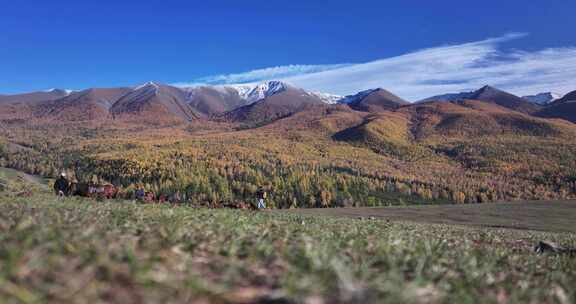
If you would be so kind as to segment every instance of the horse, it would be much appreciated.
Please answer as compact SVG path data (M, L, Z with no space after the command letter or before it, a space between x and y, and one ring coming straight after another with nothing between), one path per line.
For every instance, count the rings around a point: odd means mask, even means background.
M113 185L109 184L102 185L98 185L86 183L75 183L75 182L71 184L68 195L72 195L86 197L94 198L111 199L116 198L119 192L118 188Z

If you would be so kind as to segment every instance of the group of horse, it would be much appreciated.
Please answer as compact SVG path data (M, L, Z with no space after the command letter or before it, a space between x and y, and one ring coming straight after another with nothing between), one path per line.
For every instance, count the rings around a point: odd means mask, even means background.
M106 184L102 185L90 183L71 182L65 194L67 196L76 196L100 199L136 199L145 202L165 202L169 201L177 203L180 201L179 196L173 196L168 198L164 195L157 196L154 192L148 191L142 191L142 195L138 196L134 191L122 191L117 187L111 184Z
M119 198L120 192L118 188L111 184L101 185L97 185L90 183L80 183L72 182L69 186L66 195L69 196L77 196L94 198L109 199Z

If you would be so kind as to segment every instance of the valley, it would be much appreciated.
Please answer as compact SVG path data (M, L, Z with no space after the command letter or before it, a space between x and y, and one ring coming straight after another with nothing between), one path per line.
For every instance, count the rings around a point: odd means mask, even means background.
M56 1L3 1L0 14L0 304L99 304L370 304L374 303L441 304L576 304L576 35L576 1L282 1L106 1Z

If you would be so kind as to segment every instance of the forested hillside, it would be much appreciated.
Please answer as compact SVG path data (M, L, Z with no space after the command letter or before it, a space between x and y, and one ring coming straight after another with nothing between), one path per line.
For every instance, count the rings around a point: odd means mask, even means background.
M490 89L488 101L474 100L430 101L409 105L383 90L360 96L349 104L325 104L295 89L288 89L249 105L209 118L197 115L192 106L185 105L186 97L174 88L149 84L123 95L116 104L106 99L118 91L90 91L65 98L63 102L50 101L56 110L38 115L31 111L42 104L12 103L1 108L13 111L0 117L0 166L15 168L53 178L63 169L77 181L114 184L128 197L138 184L158 195L170 196L177 193L184 203L219 205L232 202L252 201L259 186L269 190L271 206L280 208L305 207L369 206L418 203L476 203L504 200L576 198L576 125L566 120L539 118L517 109L525 103L507 93L500 98L500 91ZM99 115L92 115L90 110L97 107ZM71 108L89 113L78 115ZM110 116L101 111L112 109Z

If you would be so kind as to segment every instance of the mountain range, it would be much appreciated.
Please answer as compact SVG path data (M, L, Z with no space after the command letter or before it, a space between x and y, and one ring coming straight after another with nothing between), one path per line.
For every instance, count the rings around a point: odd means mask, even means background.
M54 90L13 95L0 95L0 117L5 119L19 117L76 121L115 119L189 122L195 120L210 120L253 125L260 125L285 117L312 107L328 107L340 104L346 106L355 111L374 113L390 111L394 112L406 107L413 108L422 103L439 102L458 103L467 100L474 100L496 105L513 111L537 117L557 118L576 122L575 105L576 93L572 92L563 97L550 93L522 97L488 86L470 92L454 93L430 97L412 104L388 91L380 88L363 91L349 96L342 96L308 91L280 81L269 81L255 84L179 87L151 82L132 88L125 87L115 88L93 88L81 91Z
M308 91L280 81L272 81L258 84L181 87L149 82L136 87L94 88L78 91L59 90L0 96L0 166L19 168L31 173L54 176L62 166L74 166L83 176L99 178L127 186L136 182L144 182L163 191L174 191L175 182L193 185L202 179L212 186L228 180L234 193L249 193L266 180L275 183L282 201L290 205L296 198L293 193L311 191L315 194L299 195L298 201L325 200L329 196L337 200L364 200L368 192L376 198L391 199L385 193L394 192L426 198L441 198L459 202L477 202L520 199L575 198L576 191L576 90L557 99L551 93L532 98L520 97L489 85L470 92L440 95L412 103L383 88L377 88L343 96Z

